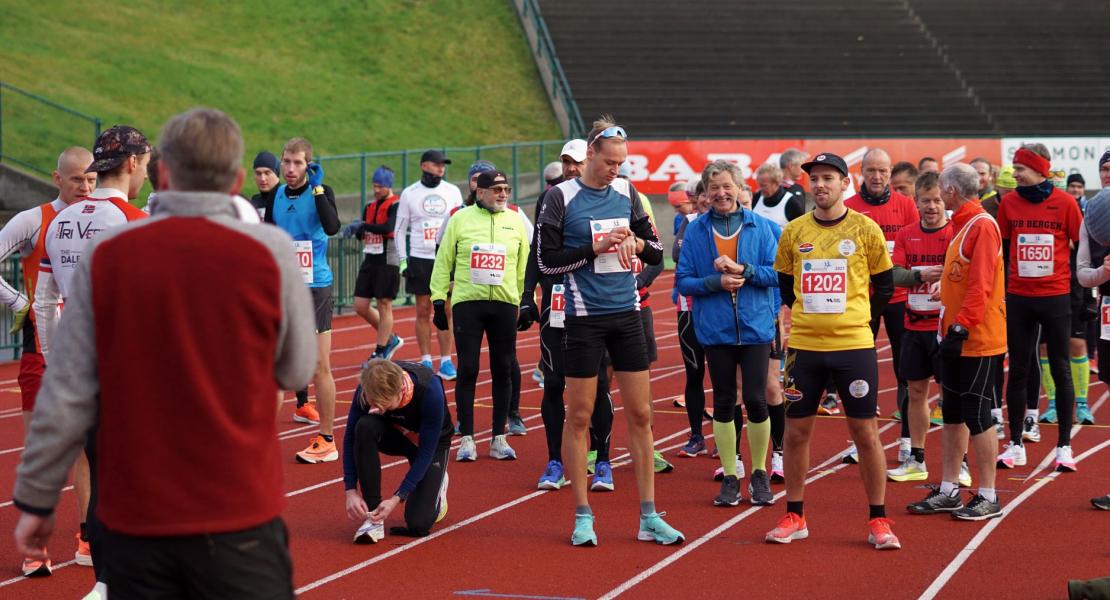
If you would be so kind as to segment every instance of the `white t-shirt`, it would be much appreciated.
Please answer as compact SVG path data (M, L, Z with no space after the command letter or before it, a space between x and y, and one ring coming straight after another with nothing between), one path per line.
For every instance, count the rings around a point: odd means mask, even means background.
M446 181L442 181L434 188L429 188L419 181L404 189L399 198L395 227L395 240L399 260L405 260L410 256L427 259L435 259L437 234L454 207L462 205L462 196L458 187Z

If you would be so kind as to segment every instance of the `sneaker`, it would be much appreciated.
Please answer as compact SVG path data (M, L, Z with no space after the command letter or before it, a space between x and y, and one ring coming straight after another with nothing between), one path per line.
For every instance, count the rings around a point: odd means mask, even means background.
M666 513L653 513L645 515L641 515L639 529L637 539L641 541L653 541L661 545L671 545L680 543L684 541L684 537L682 533L676 530L665 522L661 517Z
M957 490L951 497L940 492L939 486L933 488L923 500L907 505L906 509L909 513L927 515L958 510L965 507Z
M319 415L315 402L309 402L295 409L292 421L313 425L318 425L320 421Z
M752 505L769 506L774 503L774 498L770 488L770 483L768 475L765 470L755 469L751 475L748 488Z
M710 458L713 459L717 459L719 456L719 450L715 445L710 454Z
M542 372L538 366L533 371L531 376L533 381L542 389L544 386L544 376Z
M518 414L511 414L508 419L508 435L513 436L527 436L527 429L520 415Z
M996 436L998 440L1003 440L1007 439L1007 430L1006 426L1000 420L994 419L993 422L995 428Z
M808 531L805 519L802 515L787 512L779 521L775 528L768 532L765 536L765 542L772 543L788 544L795 540L807 539L808 535Z
M1042 413L1039 419L1040 423L1057 423L1058 418L1054 400L1050 400L1046 411Z
M1077 471L1076 461L1073 456L1072 448L1069 446L1056 447L1055 470L1059 472L1073 472Z
M449 381L455 380L457 377L457 372L455 367L450 359L443 359L437 374L443 379Z
M421 360L420 363L423 366L431 370L434 370L434 366L432 361L430 359L428 360Z
M1095 420L1087 402L1082 400L1081 402L1077 402L1076 406L1075 417L1080 424L1087 425L1095 425Z
M837 415L841 412L838 406L838 397L834 394L827 394L824 400L822 400L818 408L818 413L822 415Z
M1031 415L1024 418L1022 440L1035 443L1041 441L1041 436L1038 423L1036 421Z
M489 456L497 460L515 460L517 457L516 452L509 446L505 435L497 435L492 438Z
M49 558L41 560L25 557L22 563L22 573L24 577L43 577L51 575L52 571L52 564Z
M976 494L966 506L958 510L952 512L952 518L962 520L975 521L979 521L998 517L1002 515L1002 510L998 502L990 502L980 495Z
M654 453L654 473L666 473L671 472L675 467L665 459L660 451L656 450Z
M845 452L841 461L846 464L858 464L859 462L858 450L854 442L850 442L850 446Z
M892 520L885 518L873 518L868 523L869 532L868 537L868 543L873 544L875 548L880 550L891 549L901 549L901 544L897 537L891 530Z
M740 479L744 478L746 474L745 468L743 463L741 455L738 454L736 460L736 476ZM723 466L718 466L714 472L714 481L722 481L725 476Z
M973 482L969 466L967 462L961 461L960 471L958 477L958 485L962 487L971 487Z
M456 456L456 461L463 462L471 462L476 461L477 457L476 445L472 436L463 436L460 441Z
M595 468L595 473L593 477L593 481L590 488L593 491L614 491L615 487L613 480L611 464L607 461L597 461Z
M903 463L912 456L911 442L911 438L898 438L899 449L898 452L898 462Z
M892 481L898 482L917 481L924 481L928 479L928 472L925 464L917 461L911 456L903 461L900 467L887 470L887 477Z
M454 426L453 435L456 436L461 436L461 428L460 423L456 422Z
M695 457L704 454L708 454L708 452L703 435L690 433L688 442L678 451L678 455L684 457Z
M941 406L939 404L933 407L930 414L930 424L939 426L943 424L943 414Z
M734 476L729 475L723 477L719 494L714 498L713 502L714 506L737 506L740 502L742 498L739 488L739 480Z
M891 417L890 417L892 421L897 422L901 422L902 420L902 416L901 411L896 409L892 412Z
M1008 469L1017 466L1026 466L1026 453L1023 445L1017 444L1011 442L1006 445L1004 451L997 457L997 467Z
M387 360L391 360L394 355L405 343L403 339L395 334L393 334L389 342L385 347L382 357Z
M784 468L782 452L772 452L770 481L773 483L784 483L785 479L784 474Z
M81 566L92 567L93 563L89 542L81 539L80 533L75 534L77 546L74 559L75 563Z
M368 516L354 534L353 541L357 544L374 544L385 538L384 522L375 522Z
M587 452L587 473L592 475L595 471L595 467L597 456L597 450L591 450Z
M317 435L312 440L309 446L296 454L297 461L307 464L314 464L337 461L339 454L336 447L334 441L328 441L321 435Z
M573 546L597 546L597 538L593 526L595 519L592 514L576 514L574 528L572 533L571 542Z
M686 404L683 396L674 398L672 403L675 408L685 408Z
M446 517L448 510L448 505L447 494L449 483L449 475L445 472L437 497L437 517L435 521L437 523L441 521Z
M1110 494L1103 496L1090 499L1092 506L1098 509L1106 511L1110 511Z
M537 489L544 490L557 490L567 483L564 475L564 471L562 463L556 460L549 461L545 470L541 476L537 485Z

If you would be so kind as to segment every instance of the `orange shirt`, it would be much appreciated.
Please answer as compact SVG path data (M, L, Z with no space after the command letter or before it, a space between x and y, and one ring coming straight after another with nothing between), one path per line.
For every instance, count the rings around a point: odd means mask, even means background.
M957 210L952 218L952 226L955 233L947 249L941 281L941 316L940 335L944 335L950 325L957 322L969 330L969 339L963 344L962 356L976 357L1001 355L1007 348L1004 279L1000 232L997 224L977 202L968 202Z
M718 233L714 228L713 233L715 245L719 256L725 256L735 261L738 259L738 238L739 230L728 237Z
M999 207L997 220L1002 238L1009 241L1009 271L1008 292L1016 295L1030 297L1069 295L1071 271L1069 261L1070 252L1069 241L1078 243L1082 215L1074 198L1061 190L1055 189L1047 199L1038 203L1029 202L1013 191L1004 196Z

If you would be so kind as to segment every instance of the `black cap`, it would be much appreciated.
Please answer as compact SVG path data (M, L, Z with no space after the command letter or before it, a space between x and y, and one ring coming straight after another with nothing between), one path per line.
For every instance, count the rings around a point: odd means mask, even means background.
M427 150L422 154L420 162L430 162L438 164L452 164L452 161L445 156L440 150Z
M1110 161L1110 149L1107 149L1104 153L1099 160L1099 169L1105 164Z
M1077 173L1074 173L1067 176L1066 185L1070 185L1077 182L1085 185L1085 181L1081 174Z
M110 171L118 166L130 156L145 154L151 152L151 146L145 136L138 130L132 127L123 125L116 125L101 133L97 138L93 153L95 161L86 169L86 173L95 172L99 173Z
M835 168L845 176L849 176L848 166L843 158L835 154L829 153L818 153L813 159L808 162L802 164L801 167L807 174L810 173L813 167L819 165L826 165Z
M493 170L491 171L481 171L478 175L476 182L477 188L484 189L488 189L493 187L496 185L510 185L506 174L500 171Z

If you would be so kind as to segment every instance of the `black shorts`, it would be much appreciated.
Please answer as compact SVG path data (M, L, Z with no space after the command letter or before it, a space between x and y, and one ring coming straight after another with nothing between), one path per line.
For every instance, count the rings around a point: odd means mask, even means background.
M939 383L940 379L939 348L936 331L920 331L905 329L902 336L901 353L899 368L901 378L910 381L918 381L932 378Z
M655 362L658 358L657 345L654 332L654 325L652 309L649 307L641 307L640 312L644 333L648 359L649 364Z
M355 284L354 296L359 298L376 299L395 299L398 295L400 284L400 276L399 267L394 265L371 263L367 256L360 267Z
M943 422L947 425L966 424L972 436L991 430L992 422L990 411L997 402L995 380L1004 355L1000 355L986 357L961 357L944 361L943 366L945 373L942 401Z
M404 274L406 288L406 292L418 296L430 296L430 283L432 272L434 265L434 259L427 259L416 257L409 257L407 269Z
M832 351L788 350L784 375L784 396L786 404L786 416L793 418L802 418L816 415L819 402L824 398L826 384L831 377L839 393L847 417L865 419L875 418L877 413L878 369L876 350L872 348Z
M330 331L332 327L332 319L334 306L333 287L330 285L326 287L315 287L309 288L313 301L316 329L316 333L324 333Z
M607 349L615 371L636 372L648 370L649 364L643 325L639 311L631 310L623 313L601 315L567 316L565 322L564 352L566 377L585 378L596 376L603 360L603 355Z

